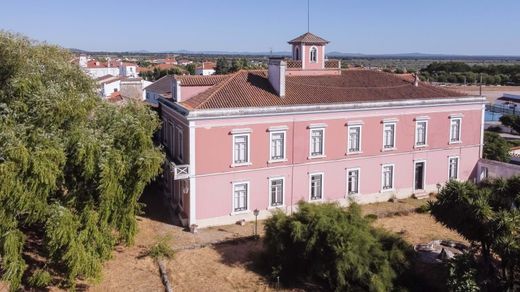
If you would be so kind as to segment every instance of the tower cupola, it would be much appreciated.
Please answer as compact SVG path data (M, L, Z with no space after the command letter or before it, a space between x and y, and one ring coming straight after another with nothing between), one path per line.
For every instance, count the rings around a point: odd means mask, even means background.
M301 61L302 65L302 69L325 69L325 46L330 42L309 32L304 34L288 42L288 43L292 45L292 57L294 61Z

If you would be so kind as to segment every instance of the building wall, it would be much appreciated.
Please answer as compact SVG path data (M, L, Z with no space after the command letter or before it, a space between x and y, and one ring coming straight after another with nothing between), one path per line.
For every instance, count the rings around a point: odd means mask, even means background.
M426 182L425 192L436 190L436 185L448 181L448 156L459 156L459 179L466 180L475 176L477 162L480 157L482 105L459 105L461 106L389 109L318 114L291 115L195 121L196 183L196 221L199 226L206 226L232 223L242 218L252 219L252 214L232 215L232 182L246 181L250 183L250 199L249 210L259 209L262 217L270 214L268 206L269 190L268 177L285 177L285 199L287 211L301 199L309 200L309 173L324 172L324 201L332 200L346 203L346 168L357 167L361 168L360 195L355 198L361 202L372 202L387 199L392 196L407 197L413 194L414 160L426 160ZM232 131L237 129L250 130L251 166L232 167ZM286 143L286 162L269 163L269 127L287 126ZM325 125L325 158L309 159L309 126L316 124ZM347 125L353 122L362 123L361 154L346 154L347 142ZM384 119L396 119L396 150L383 152L383 123ZM427 148L415 148L415 118L428 116ZM395 192L381 192L381 164L394 164L395 179L394 184ZM462 116L462 144L449 144L450 115Z
M120 69L117 67L108 67L106 68L84 68L89 75L93 77L91 78L98 78L107 75L119 76L120 74Z
M318 52L317 61L316 63L310 62L310 51L313 46L311 45L302 45L304 54L302 55L303 59L302 60L304 69L308 70L309 69L323 69L324 67L324 52L325 48L326 47L317 45L313 47L316 47Z
M108 83L104 83L103 85L102 92L102 96L105 97L109 96L111 94L116 91L120 91L121 85L119 84L121 84L120 80L118 80Z

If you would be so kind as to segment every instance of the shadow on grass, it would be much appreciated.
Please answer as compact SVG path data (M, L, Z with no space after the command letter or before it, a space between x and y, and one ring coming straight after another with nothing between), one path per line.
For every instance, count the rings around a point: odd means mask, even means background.
M144 212L140 216L156 221L177 226L181 226L181 222L173 213L169 207L169 203L163 194L163 189L158 177L157 179L149 184L145 189L139 200L139 202L145 205L142 210Z

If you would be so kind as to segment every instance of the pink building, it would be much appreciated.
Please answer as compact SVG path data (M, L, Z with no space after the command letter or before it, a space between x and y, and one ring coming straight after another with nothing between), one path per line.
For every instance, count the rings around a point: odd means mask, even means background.
M268 70L242 71L227 75L201 76L174 76L171 83L172 98L159 98L161 118L163 122L162 139L170 160L169 167L165 173L166 193L172 205L181 215L185 224L196 224L200 227L234 223L243 219L254 220L253 210L260 210L259 218L268 217L273 210L293 211L298 201L323 202L335 201L345 204L352 200L364 203L387 200L393 197L400 198L425 195L450 179L468 180L476 177L476 167L482 151L484 107L485 97L471 96L422 83L408 75L399 75L367 70L342 70L339 61L326 60L325 47L328 42L309 32L289 42L292 46L293 60L270 58Z

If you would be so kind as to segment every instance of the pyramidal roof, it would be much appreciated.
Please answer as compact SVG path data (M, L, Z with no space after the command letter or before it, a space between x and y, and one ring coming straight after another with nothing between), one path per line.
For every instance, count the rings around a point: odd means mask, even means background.
M309 32L306 33L288 42L290 44L302 43L315 44L327 44L330 42L326 40Z

